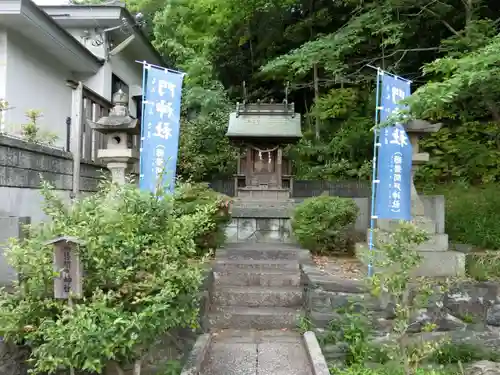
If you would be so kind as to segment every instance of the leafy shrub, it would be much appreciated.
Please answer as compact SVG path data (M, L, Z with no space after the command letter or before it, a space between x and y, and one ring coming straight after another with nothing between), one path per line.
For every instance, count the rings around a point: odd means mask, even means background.
M207 183L185 183L179 185L176 189L174 195L174 211L178 216L194 214L201 207L213 204L217 207L217 210L211 211L210 219L214 226L200 231L195 240L198 255L206 255L209 251L218 247L225 242L225 229L230 220L229 207L230 209L230 198L222 195L209 188Z
M424 193L433 194L441 194L445 195L446 201L446 230L452 242L468 244L481 249L485 249L496 250L500 249L500 226L497 225L500 221L500 194L498 194L499 184L491 184L472 187L464 184L458 184L441 186L431 189L426 189Z
M364 365L357 365L342 369L333 368L329 370L331 374L340 375L404 375L404 371L401 368L384 365L383 367L368 367ZM426 368L422 367L415 370L415 375L450 375L455 373L448 371L446 369L438 369Z
M30 237L24 241L13 240L7 254L9 262L20 275L20 281L11 293L1 292L0 297L0 333L6 341L28 345L31 349L34 373L49 372L71 367L77 370L101 373L105 367L113 365L120 369L126 364L134 363L140 366L140 360L159 336L179 327L193 327L197 324L198 304L196 296L202 279L201 262L192 260L199 250L194 239L202 237L215 227L213 218L220 210L219 197L207 198L195 207L182 211L183 204L175 201L176 197L162 196L158 197L129 185L118 187L107 182L96 194L76 201L69 207L65 206L50 189L44 187L45 211L51 220L29 228ZM69 307L67 302L53 299L53 279L56 275L53 269L53 250L44 242L61 235L78 237L85 242L79 249L84 274L82 298ZM190 188L180 185L180 196Z
M496 280L500 279L500 255L498 251L487 251L483 252L474 252L466 254L466 269L467 275L475 280L480 281L489 281Z
M357 217L359 209L353 200L344 198L325 196L321 196L307 199L297 206L293 214L292 221L293 234L301 245L315 253L324 254L335 252L340 252L345 253L352 252L352 241L350 234L353 225Z
M430 359L432 361L444 365L456 363L465 363L483 360L487 360L495 362L500 362L500 353L496 350L487 348L480 345L468 343L446 343L434 353Z
M498 193L499 185L487 185L487 186L471 188L456 186L447 196L446 227L448 233L454 242L464 243L485 249L500 249L500 228L498 224L500 221L500 196Z

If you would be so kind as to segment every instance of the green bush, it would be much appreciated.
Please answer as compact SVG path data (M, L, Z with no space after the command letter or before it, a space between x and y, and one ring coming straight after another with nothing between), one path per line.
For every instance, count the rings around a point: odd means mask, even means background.
M351 199L336 197L322 196L307 199L297 206L292 217L292 225L293 233L299 243L304 247L317 254L346 253L351 253L353 249L353 240L351 234L353 225L356 220L359 209L355 202Z
M380 368L374 367L368 367L365 365L356 365L343 369L331 368L329 373L336 375L404 375L403 369L386 365ZM456 373L454 371L450 371L445 369L420 368L416 370L415 375L453 375Z
M202 256L223 244L225 240L225 229L231 218L229 212L230 202L230 198L220 194L209 188L207 183L185 183L177 185L174 195L174 212L179 216L186 215L190 215L196 212L200 207L215 204L218 209L211 212L210 217L214 227L202 229L196 237L195 241L197 248L197 254Z
M187 210L187 203L180 199L186 191L196 191L186 185L179 185L179 194L159 196L139 191L134 185L118 186L107 183L96 194L78 200L67 206L48 188L43 189L45 200L45 211L51 220L29 228L29 238L24 240L13 240L7 253L8 260L20 276L20 281L10 293L0 292L0 334L6 341L26 345L31 349L32 367L35 373L50 373L71 367L85 372L102 373L107 365L122 369L124 365L133 363L140 368L141 359L158 337L180 327L193 327L197 326L198 304L197 293L202 280L202 262L194 259L199 252L196 240L217 229L213 219L220 211L220 197L211 194ZM60 274L53 269L53 251L51 246L45 245L46 241L60 235L77 237L85 242L78 248L83 268L83 298L75 301L71 308L63 301L53 299L53 279Z
M496 250L500 249L500 210L500 185L496 184L491 184L471 187L463 184L455 184L453 185L446 185L431 189L425 189L423 193L430 194L441 194L445 195L446 201L446 230L452 242L459 243L468 244L480 249L485 249Z

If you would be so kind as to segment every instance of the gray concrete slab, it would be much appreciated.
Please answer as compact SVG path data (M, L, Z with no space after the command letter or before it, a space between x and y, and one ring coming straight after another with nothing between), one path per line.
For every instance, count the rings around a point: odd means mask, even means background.
M257 375L312 375L311 368L308 357L302 342L299 339L294 342L285 342L281 341L273 342L264 342L258 345L258 356Z
M256 375L257 371L257 344L253 343L223 342L214 342L209 352L209 358L204 370L200 373L203 375Z
M208 354L208 360L201 375L312 375L312 367L302 338L298 332L277 330L262 331L254 330L228 330L213 334L211 347Z

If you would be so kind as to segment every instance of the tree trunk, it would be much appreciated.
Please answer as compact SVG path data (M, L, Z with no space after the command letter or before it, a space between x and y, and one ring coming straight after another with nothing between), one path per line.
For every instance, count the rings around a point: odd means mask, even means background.
M319 99L319 90L318 73L317 64L314 64L313 68L313 72L314 92L314 98L315 104L317 104ZM315 136L318 141L320 137L320 123L318 115L316 113L315 120Z
M142 361L143 360L139 359L134 362L133 375L141 375Z

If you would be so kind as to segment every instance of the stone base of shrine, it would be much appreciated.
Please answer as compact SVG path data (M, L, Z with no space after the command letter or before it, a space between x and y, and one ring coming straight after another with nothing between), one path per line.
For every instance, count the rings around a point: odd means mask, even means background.
M270 200L279 201L288 200L290 197L290 189L262 187L264 188L254 187L247 187L243 188L237 188L237 198L251 200Z
M290 243L294 242L291 236L290 218L247 217L233 218L231 222L226 229L226 237L228 243L254 242L269 243Z
M415 248L420 252L448 252L449 246L449 239L447 234L442 234L437 233L430 235L429 240L418 246ZM376 234L381 242L386 242L389 240L390 232L384 231L379 229ZM367 233L367 242L370 234L369 228L366 233Z
M460 252L447 250L445 251L419 251L422 258L422 261L418 268L414 271L413 276L418 277L424 276L427 277L461 277L465 275L465 254ZM377 264L377 260L384 256L383 252L374 250L371 256L369 250L367 243L358 243L356 246L356 254L358 259L367 267L372 255L375 259L374 263ZM376 272L381 270L376 270Z

